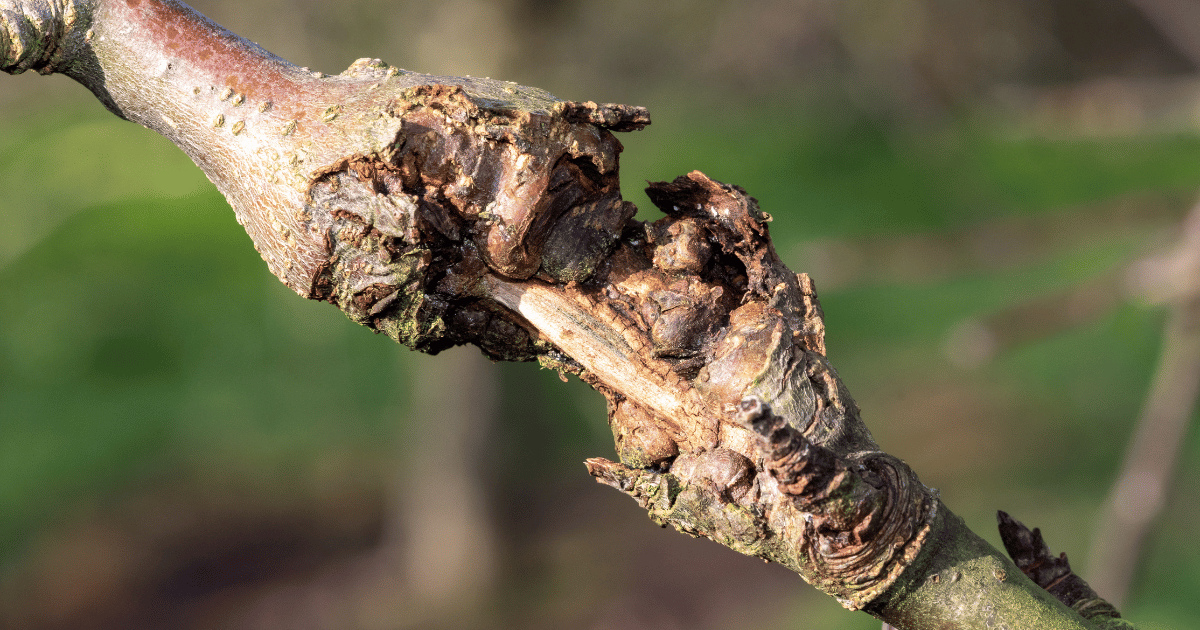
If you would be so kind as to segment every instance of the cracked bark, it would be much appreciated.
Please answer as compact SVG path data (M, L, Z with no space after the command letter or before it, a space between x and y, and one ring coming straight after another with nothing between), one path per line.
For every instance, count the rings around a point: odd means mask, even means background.
M335 77L294 67L172 0L0 0L0 68L64 73L85 85L114 113L163 134L185 150L224 194L272 272L301 296L333 303L352 319L419 351L432 352L471 343L496 360L534 360L561 373L575 374L605 396L620 462L597 458L586 462L591 475L633 497L655 521L788 567L851 610L863 610L899 628L1100 628L1026 578L1007 558L970 531L904 463L879 449L825 353L823 316L812 279L789 271L774 253L767 226L771 219L746 192L695 173L649 186L649 197L667 216L651 224L633 220L636 208L621 197L617 175L620 144L612 132L634 131L650 123L645 108L560 101L544 91L497 80L423 75L363 58Z

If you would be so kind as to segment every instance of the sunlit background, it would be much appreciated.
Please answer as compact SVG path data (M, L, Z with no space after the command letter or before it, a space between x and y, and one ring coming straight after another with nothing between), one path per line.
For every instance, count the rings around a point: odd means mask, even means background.
M601 395L529 364L492 365L471 349L419 356L351 323L329 305L301 300L269 274L222 198L184 155L155 134L111 116L86 90L63 77L0 77L0 629L208 628L301 630L421 628L866 630L879 622L844 610L785 570L653 525L631 500L587 477L584 458L614 455ZM1200 193L1200 38L1200 4L1139 0L863 0L551 1L195 0L209 17L297 64L334 74L365 55L421 72L490 76L542 87L563 98L648 105L654 125L622 137L625 196L654 217L642 187L695 169L747 189L772 216L775 245L789 266L814 276L826 314L829 353L883 448L905 459L976 530L997 544L994 512L1001 508L1034 527L1089 580L1096 577L1098 526L1159 364L1185 219ZM1176 460L1161 501L1141 496L1134 507L1153 521L1137 553L1124 613L1144 627L1200 628L1200 431L1155 450L1159 462ZM1167 16L1164 5L1196 15Z

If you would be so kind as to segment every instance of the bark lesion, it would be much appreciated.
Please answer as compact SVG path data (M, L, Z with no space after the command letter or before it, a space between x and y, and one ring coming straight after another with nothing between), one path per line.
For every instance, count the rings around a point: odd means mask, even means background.
M627 238L590 285L608 299L599 312L612 312L623 330L636 329L640 343L631 345L643 360L668 361L683 395L695 401L684 418L661 418L625 398L608 402L620 463L594 458L587 465L596 479L630 494L658 523L720 542L740 552L785 564L850 608L861 608L888 589L914 560L936 519L938 500L902 462L880 451L862 422L855 404L824 355L824 325L813 280L788 271L773 250L766 224L771 220L744 191L696 173L651 186L647 193L668 217L644 227L641 238Z
M550 282L587 280L616 244L637 208L621 199L615 164L620 145L610 134L587 123L571 122L565 111L576 119L595 107L520 109L510 102L480 97L460 85L425 84L405 88L380 114L400 121L394 139L379 152L347 156L313 172L305 193L305 208L296 215L302 232L320 244L326 260L314 270L307 297L336 303L352 320L382 332L413 349L434 353L454 345L477 344L491 357L504 360L531 360L541 357L563 366L565 355L540 338L536 328L489 300L480 280L488 273L522 279L536 276ZM373 73L388 76L383 62L368 60L351 67L354 76ZM639 120L649 121L642 108Z

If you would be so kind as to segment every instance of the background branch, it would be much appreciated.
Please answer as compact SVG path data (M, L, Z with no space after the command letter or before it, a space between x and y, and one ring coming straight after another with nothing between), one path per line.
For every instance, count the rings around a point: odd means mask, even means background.
M1196 204L1184 222L1181 239L1174 255L1139 265L1142 277L1155 268L1158 282L1144 288L1148 293L1167 296L1168 312L1159 358L1152 384L1117 478L1114 482L1096 527L1089 570L1092 585L1100 594L1119 606L1125 601L1138 571L1146 538L1165 507L1185 436L1195 414L1197 397L1200 392L1200 294L1194 280L1200 277L1200 204Z

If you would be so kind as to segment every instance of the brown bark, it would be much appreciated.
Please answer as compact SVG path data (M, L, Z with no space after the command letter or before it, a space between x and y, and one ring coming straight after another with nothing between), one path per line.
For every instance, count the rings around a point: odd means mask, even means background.
M606 397L620 462L589 459L590 473L633 497L655 521L786 566L852 610L864 610L901 628L1097 628L1026 578L1006 557L973 534L903 462L879 449L825 353L823 316L812 280L782 265L770 242L767 216L745 192L696 172L651 186L647 193L667 217L651 224L632 220L636 208L621 198L616 172L621 145L612 133L650 124L642 107L561 102L543 91L491 79L425 76L364 58L334 77L295 67L215 25L174 0L77 0L67 4L1 1L0 68L66 73L87 86L115 113L163 133L187 152L226 196L273 273L303 297L332 302L353 320L427 353L470 342L494 359L531 360L583 379Z

